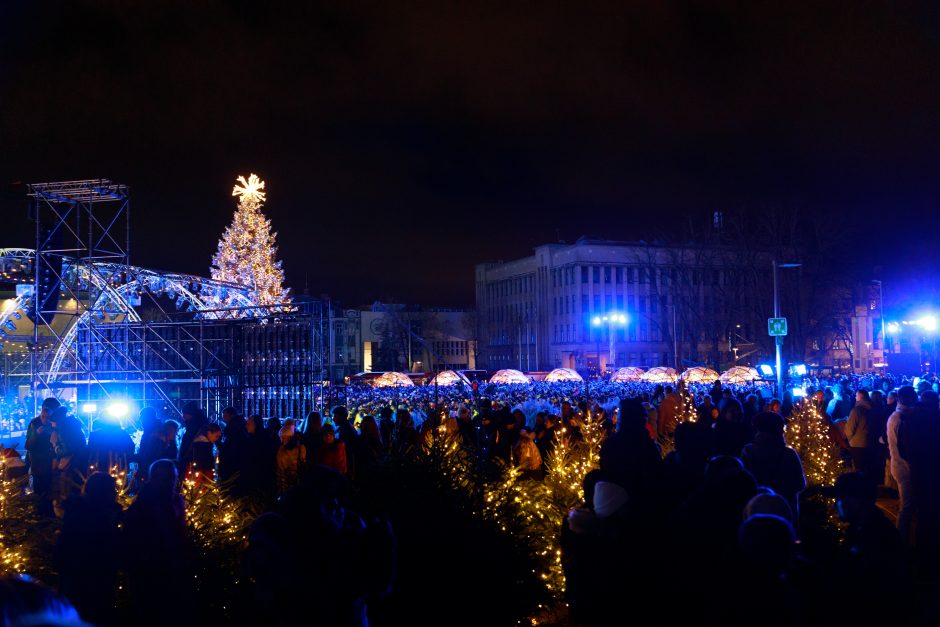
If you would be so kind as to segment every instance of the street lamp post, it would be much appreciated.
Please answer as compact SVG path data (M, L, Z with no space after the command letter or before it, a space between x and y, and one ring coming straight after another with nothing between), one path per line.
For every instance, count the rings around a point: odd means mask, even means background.
M593 326L600 327L605 323L608 329L609 343L609 365L616 364L615 326L625 326L629 320L625 314L616 312L611 312L602 316L595 316L592 320ZM599 345L600 341L598 337L597 342L597 349L598 369L600 372L600 358Z
M774 318L780 318L780 303L778 283L778 268L794 268L802 266L798 263L789 263L779 264L775 258L772 263L773 267L774 310ZM780 335L775 337L775 365L777 384L777 394L782 396L783 379L782 374L782 348L784 340L784 336Z
M879 310L881 321L881 335L882 363L887 362L884 356L888 353L887 344L887 339L885 331L885 316L884 307L883 284L882 280L873 280L873 282L878 284L879 288Z

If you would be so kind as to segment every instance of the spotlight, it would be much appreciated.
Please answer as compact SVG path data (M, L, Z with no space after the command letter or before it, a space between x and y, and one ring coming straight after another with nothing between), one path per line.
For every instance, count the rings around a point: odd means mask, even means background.
M89 402L82 405L82 413L89 414L93 414L97 412L97 407L96 403Z
M937 328L937 321L936 316L928 315L923 317L916 321L917 324L927 331L935 331Z
M120 419L126 417L129 413L129 407L127 403L123 401L113 401L108 404L105 411L111 418Z

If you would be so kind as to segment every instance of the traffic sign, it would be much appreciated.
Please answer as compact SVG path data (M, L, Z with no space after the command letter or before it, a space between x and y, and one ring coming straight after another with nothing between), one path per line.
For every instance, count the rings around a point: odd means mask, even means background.
M787 318L768 318L768 334L771 336L786 336L788 333L787 322Z

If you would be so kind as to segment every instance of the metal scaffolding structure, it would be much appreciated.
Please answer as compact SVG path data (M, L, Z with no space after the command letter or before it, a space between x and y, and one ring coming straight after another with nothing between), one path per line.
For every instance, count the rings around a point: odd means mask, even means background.
M159 403L178 412L185 403L195 401L214 414L230 404L249 413L300 417L323 402L323 314L319 302L308 302L300 306L258 306L249 288L191 275L155 271L130 264L129 188L105 179L29 184L30 216L35 223L36 249L0 249L0 281L16 285L16 297L6 301L0 311L0 349L6 345L2 386L8 391L27 385L35 413L43 397L68 395L78 403L127 398L142 405Z

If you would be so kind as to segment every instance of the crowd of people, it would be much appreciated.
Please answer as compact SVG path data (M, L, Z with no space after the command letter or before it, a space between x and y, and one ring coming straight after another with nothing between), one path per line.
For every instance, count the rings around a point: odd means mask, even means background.
M315 606L325 624L366 625L368 604L390 592L396 561L394 533L384 517L366 519L350 509L350 494L377 478L388 460L423 454L435 437L452 437L486 467L516 466L524 480L541 481L551 471L547 463L561 438L576 447L587 420L599 422L606 434L597 468L584 477L584 502L558 522L571 618L575 624L602 625L626 611L625 598L642 599L641 589L682 596L689 602L661 610L705 617L705 624L743 624L759 612L763 622L794 624L827 603L832 616L860 620L881 614L899 624L919 618L915 582L936 582L938 515L940 403L937 380L908 381L873 378L806 382L803 389L828 425L829 436L844 456L846 474L816 493L835 498L845 537L828 551L818 541L824 520L801 513L809 493L800 457L783 438L794 400L787 394L777 399L755 386L617 384L606 382L354 390L325 416L315 411L301 419L241 415L229 407L214 421L193 403L183 407L181 421L160 419L151 407L141 410L139 445L119 425L99 420L91 432L53 397L43 400L41 413L28 424L26 465L41 513L64 520L54 558L60 590L90 624L114 624L131 616L150 622L201 605L190 587L174 585L190 577L193 548L186 540L186 504L180 493L180 480L217 481L225 492L263 512L251 526L242 567L252 583L245 616L282 624L301 619ZM310 605L283 605L281 595L286 580L302 586ZM875 505L877 496L897 493L900 505L896 524ZM129 614L114 611L121 578L126 580ZM116 496L126 488L134 498L124 511ZM126 485L117 485L112 469L126 470ZM840 594L852 594L855 603L833 605ZM877 603L888 591L891 604Z

